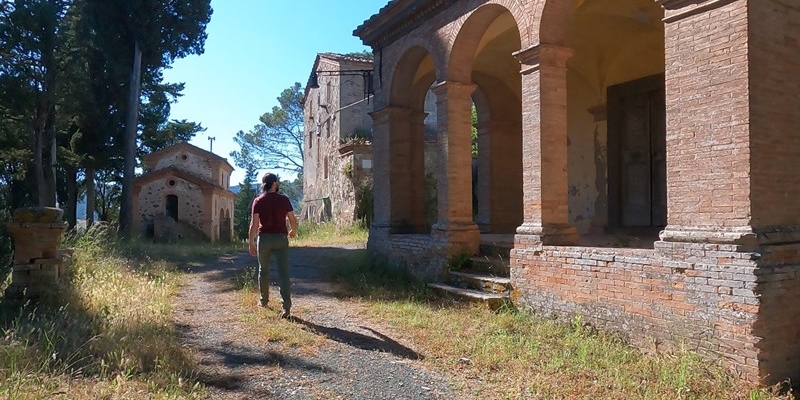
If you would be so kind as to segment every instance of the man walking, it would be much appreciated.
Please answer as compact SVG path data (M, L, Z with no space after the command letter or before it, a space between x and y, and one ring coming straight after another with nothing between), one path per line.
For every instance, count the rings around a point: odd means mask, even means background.
M287 196L278 193L280 183L278 177L271 173L266 173L262 178L262 194L253 201L249 235L249 251L251 255L257 256L259 264L258 279L260 294L260 303L262 307L267 307L269 295L269 265L272 254L276 256L278 276L282 306L281 318L289 318L291 306L290 284L288 262L288 238L295 238L297 230L297 220L293 212L293 208ZM287 231L287 218L290 226Z

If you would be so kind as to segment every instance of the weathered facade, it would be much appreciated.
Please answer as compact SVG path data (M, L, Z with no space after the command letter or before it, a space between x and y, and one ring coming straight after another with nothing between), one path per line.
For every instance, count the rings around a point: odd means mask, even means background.
M147 155L143 159L145 173L136 179L134 189L135 230L141 234L156 237L164 236L199 237L212 241L230 241L232 237L235 194L230 191L230 176L233 168L224 158L195 146L186 141Z
M371 60L331 53L319 53L315 60L312 72L314 83L307 84L304 100L304 156L303 177L304 191L303 208L299 218L319 222L332 219L338 224L351 224L360 217L359 206L364 207L369 200L362 197L371 195L372 158L372 126L369 114L372 108L369 98L367 82L373 66Z
M394 0L354 31L376 54L373 132L375 212L368 245L371 251L427 276L439 274L448 256L462 252L477 254L482 235L503 234L513 237L511 276L518 305L543 313L568 317L578 313L597 326L618 331L642 347L682 342L721 358L745 379L767 383L800 378L800 251L800 182L794 163L800 153L800 8L786 0ZM424 100L431 92L436 96L438 149L438 217L431 225L424 216ZM476 182L470 175L470 107L478 110L478 161ZM469 205L475 181L477 212Z

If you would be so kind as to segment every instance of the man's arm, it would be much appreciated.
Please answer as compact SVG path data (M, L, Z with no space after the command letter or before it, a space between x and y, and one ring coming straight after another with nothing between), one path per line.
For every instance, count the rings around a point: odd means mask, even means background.
M287 219L289 220L290 228L288 235L291 239L297 236L298 227L298 223L296 217L293 212L294 211L291 211L287 213Z
M257 255L257 250L255 242L255 237L256 239L258 233L259 217L259 213L252 213L251 218L249 232L248 237L249 247L249 251L251 255Z

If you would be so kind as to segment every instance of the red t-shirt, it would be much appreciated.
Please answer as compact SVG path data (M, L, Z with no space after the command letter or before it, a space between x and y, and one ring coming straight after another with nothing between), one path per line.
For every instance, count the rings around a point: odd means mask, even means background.
M252 206L252 214L259 214L259 227L258 234L262 233L275 234L279 233L288 234L288 230L286 224L286 217L287 213L292 212L293 208L288 198L278 193L270 192L262 194L255 199Z

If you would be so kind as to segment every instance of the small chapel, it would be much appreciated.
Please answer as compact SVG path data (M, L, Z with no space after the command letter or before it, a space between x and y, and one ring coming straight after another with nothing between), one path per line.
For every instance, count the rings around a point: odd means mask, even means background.
M154 241L171 242L184 239L197 241L226 242L232 239L235 195L230 189L230 178L233 168L225 158L186 142L182 142L144 156L143 161L144 173L136 179L134 186L134 231L146 237L152 237Z

